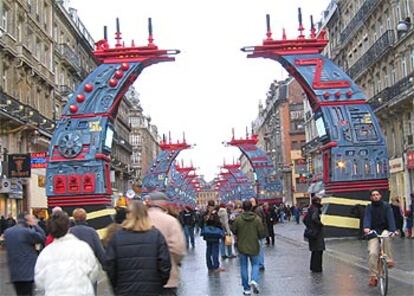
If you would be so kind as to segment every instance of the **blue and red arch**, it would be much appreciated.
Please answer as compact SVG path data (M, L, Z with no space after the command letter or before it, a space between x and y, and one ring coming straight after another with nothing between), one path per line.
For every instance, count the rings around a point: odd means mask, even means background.
M267 58L279 62L301 85L310 103L318 129L320 143L318 147L322 154L323 166L322 182L325 193L328 197L322 200L325 205L322 218L326 227L326 234L332 236L357 235L359 226L359 219L352 214L352 207L359 205L366 205L369 201L369 190L374 189L380 190L385 198L388 198L388 156L384 138L377 119L366 99L365 94L345 72L321 53L328 41L323 30L317 36L312 23L310 38L306 38L303 34L302 16L299 8L299 36L295 39L287 39L284 33L282 40L273 40L270 28L270 19L267 15L267 38L263 41L262 45L242 48L243 52L249 52L248 58Z

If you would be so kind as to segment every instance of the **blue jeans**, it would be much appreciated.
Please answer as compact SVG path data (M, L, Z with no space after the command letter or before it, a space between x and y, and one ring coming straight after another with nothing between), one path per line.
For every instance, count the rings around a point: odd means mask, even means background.
M194 226L184 225L184 232L186 240L186 245L188 249L189 247L190 242L191 240L191 245L194 249L195 244L194 241Z
M208 269L211 270L218 269L220 265L219 264L219 241L217 240L213 240L215 241L206 241L207 245L206 252L206 261Z
M242 283L243 288L245 291L250 289L248 271L248 259L250 260L251 268L251 280L256 282L257 284L259 281L259 275L260 277L259 268L259 257L258 255L254 256L247 255L245 254L239 253L240 263L240 267Z
M224 239L220 239L220 253L222 257L225 256L229 257L232 256L233 256L232 247L232 245L226 246L224 241L225 241Z
M260 269L262 266L264 269L264 246L263 239L262 239L260 240L259 241L260 249L258 257L259 257L259 265Z

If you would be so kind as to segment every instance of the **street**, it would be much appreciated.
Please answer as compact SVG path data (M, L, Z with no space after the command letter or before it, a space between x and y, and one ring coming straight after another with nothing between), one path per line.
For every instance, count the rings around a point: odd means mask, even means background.
M324 254L323 263L324 270L322 274L314 274L309 271L309 265L310 253L306 244L301 238L303 226L292 223L276 224L276 243L274 247L266 247L265 270L262 274L260 285L260 295L379 295L379 289L367 287L368 275L366 268L366 241L361 241L354 239L339 239L327 240L327 250ZM205 242L197 236L195 249L190 249L183 262L181 286L179 290L179 295L185 296L242 295L238 259L227 259L223 261L224 272L212 274L208 273L205 263ZM390 270L389 295L414 295L414 240L402 239L393 240L393 246L396 268ZM0 254L0 295L15 295L11 285L9 282L4 249ZM112 295L103 272L97 289L99 295Z

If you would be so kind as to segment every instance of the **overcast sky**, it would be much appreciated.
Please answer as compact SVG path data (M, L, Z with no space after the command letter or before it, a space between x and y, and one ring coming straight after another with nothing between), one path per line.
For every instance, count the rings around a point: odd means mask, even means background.
M110 44L114 44L115 18L119 16L123 40L128 44L134 38L136 45L147 45L147 18L152 16L155 44L162 49L181 49L181 54L177 56L175 62L157 64L145 69L134 84L140 94L140 98L145 114L150 116L161 134L171 132L174 139L183 137L181 132L185 131L187 142L196 143L196 147L180 154L179 159L183 158L185 163L189 164L191 160L208 181L214 177L225 157L229 163L233 158L237 159L240 154L236 148L222 146L222 142L231 140L231 129L235 128L237 137L245 135L245 128L257 117L259 100L264 102L271 82L275 79L284 79L288 74L274 61L262 59L247 59L246 54L240 51L240 47L261 44L266 32L265 15L270 13L273 38L280 39L285 26L288 38L297 38L297 7L302 7L305 30L309 33L309 15L313 13L315 22L320 19L321 13L328 5L328 0L147 0L70 0L70 6L77 9L81 19L95 40L102 39L104 25L108 26Z

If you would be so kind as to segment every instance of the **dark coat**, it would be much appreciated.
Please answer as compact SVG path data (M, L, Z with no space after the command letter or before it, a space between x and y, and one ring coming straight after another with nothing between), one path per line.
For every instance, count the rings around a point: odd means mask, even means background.
M255 215L258 215L260 219L263 224L263 225L267 225L266 218L266 216L264 210L262 206L261 206L258 205L253 208L253 212L257 214ZM265 237L267 237L269 236L269 232L267 227L265 227Z
M35 244L43 244L45 237L45 233L39 226L27 227L21 224L19 224L5 230L4 234L10 275L11 282L26 281L34 281L34 268L39 253L35 249Z
M373 205L369 204L365 209L364 224L364 228L375 229L380 235L385 228L390 232L395 232L396 230L394 215L391 206L387 203L380 200L379 207L381 213L380 218L384 221L374 221L372 213L373 211ZM377 225L380 223L382 225Z
M404 219L402 215L400 207L395 205L391 205L393 212L395 224L397 229L402 229Z
M307 215L311 215L311 219L310 227L312 231L312 232L316 233L316 238L314 239L310 239L308 240L309 244L309 250L312 251L321 251L325 250L325 245L323 229L323 225L320 218L321 211L320 208L318 208L312 205L309 209Z
M79 239L85 242L90 246L94 253L96 257L102 266L105 264L105 252L103 248L102 244L97 233L95 229L87 225L86 222L77 222L74 226L70 228L69 232L71 233Z
M153 228L148 231L142 232L138 232L128 231L123 229L116 232L109 243L106 252L107 261L105 267L115 295L123 295L158 296L169 279L171 267L170 256L167 244L164 237L159 230Z

